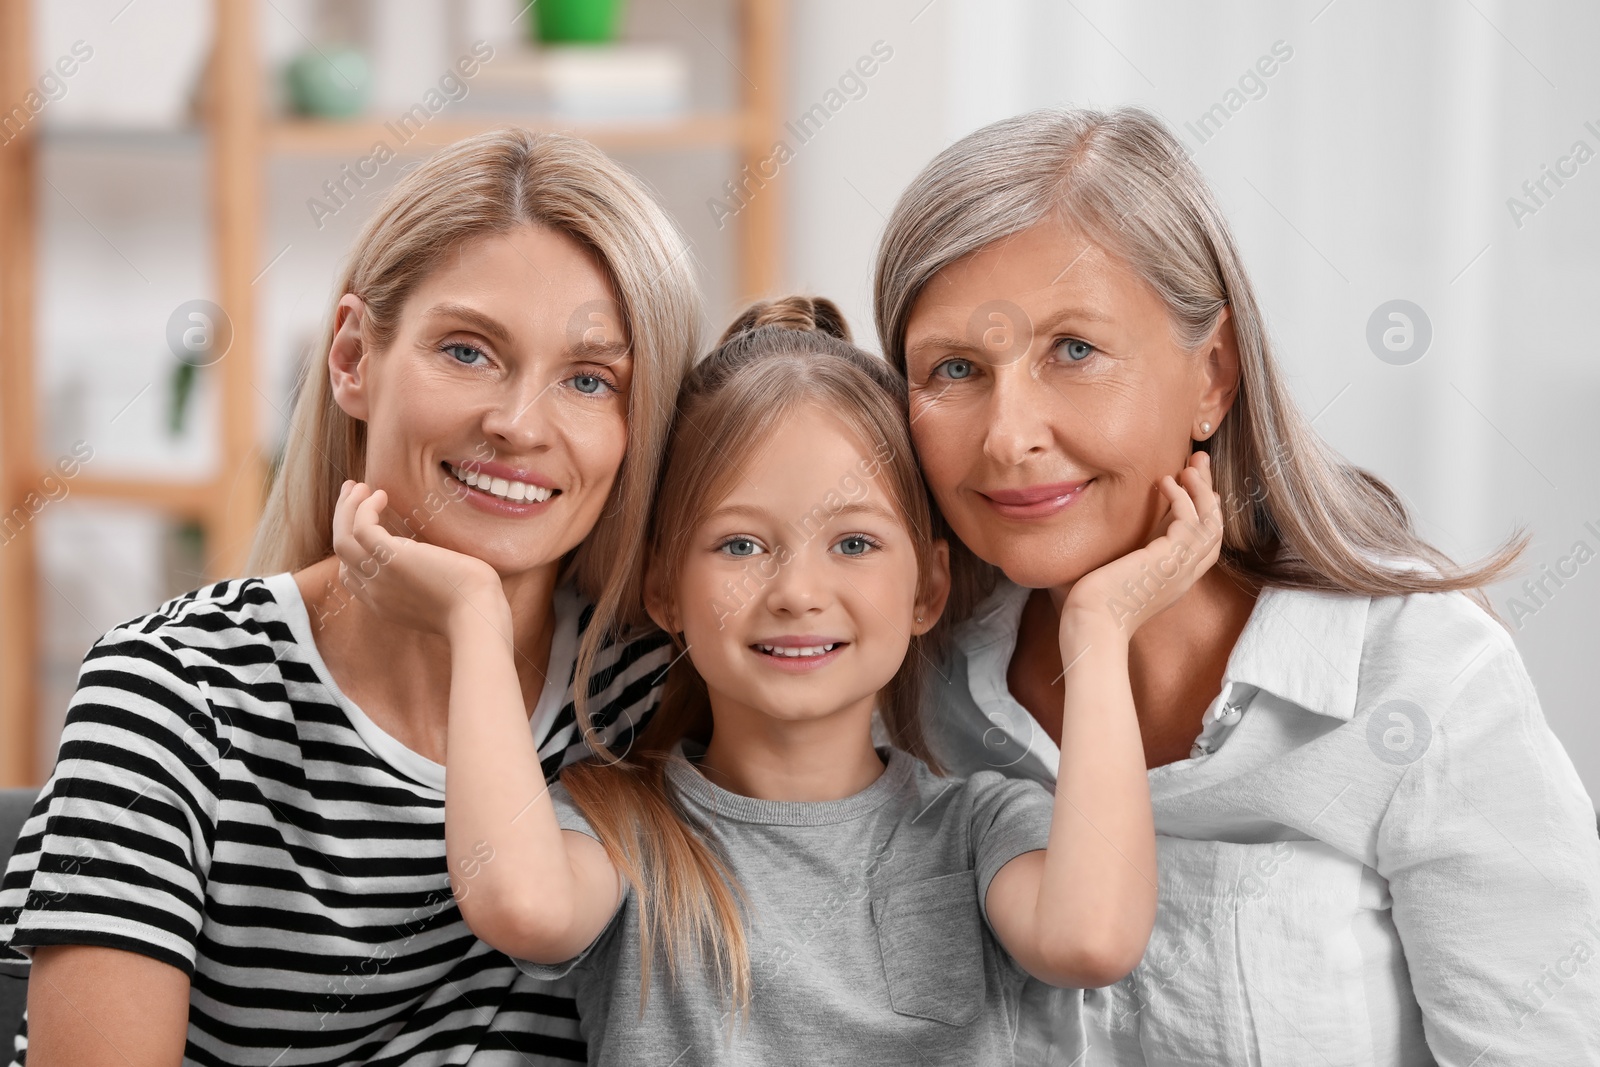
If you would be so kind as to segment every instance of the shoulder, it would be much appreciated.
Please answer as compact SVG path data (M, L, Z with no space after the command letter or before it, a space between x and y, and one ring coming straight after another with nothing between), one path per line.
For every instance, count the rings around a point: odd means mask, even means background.
M1482 649L1498 652L1516 651L1510 631L1464 592L1443 593L1425 593L1369 598L1364 631L1364 662L1381 663L1386 660L1422 655L1458 666Z
M995 823L1014 816L1016 812L1043 810L1047 816L1053 805L1053 796L1043 785L1030 779L1010 777L999 771L979 770L967 776L944 776L936 773L924 762L895 749L897 759L903 757L910 765L908 780L915 797L912 815L920 819L936 807L963 811L975 831L981 832Z
M585 815L563 781L558 780L549 786L549 794L558 824L562 829L580 832L599 841L599 835Z
M652 626L618 634L603 635L596 646L589 672L588 696L597 712L607 719L639 705L653 706L659 697L668 666L676 655L670 636ZM591 639L590 629L594 612L594 605L569 585L558 591L558 610L575 618L576 641L580 644Z
M1054 794L1038 781L1029 778L1011 777L999 771L985 769L973 773L964 783L972 812L971 821L974 833L1009 832L1019 829L1048 827L1052 819L1054 807Z
M641 663L670 660L671 638L664 632L653 626L637 628L620 634L606 634L599 641L596 659L596 670L625 671ZM594 612L594 604L571 587L563 587L558 593L558 610L575 616L577 636L581 639L588 638Z
M1522 664L1509 633L1466 593L1424 593L1379 597L1342 593L1270 587L1262 591L1250 619L1230 654L1228 673L1235 679L1256 685L1296 705L1346 721L1389 699L1406 698L1442 711L1463 688L1486 676L1483 671L1519 674Z
M1459 705L1487 708L1482 702L1462 701L1463 697L1493 689L1532 697L1531 683L1511 633L1466 593L1450 592L1371 598L1368 603L1360 664L1360 691L1364 698L1403 690L1439 711Z
M1507 629L1466 593L1452 592L1370 598L1367 609L1351 726L1346 741L1363 767L1394 785L1409 779L1409 790L1427 792L1446 780L1455 786L1440 794L1458 800L1462 789L1476 796L1494 780L1498 789L1515 789L1505 774L1519 766L1549 787L1558 768L1571 765L1548 723L1519 650Z
M221 582L174 597L150 612L112 627L86 652L63 733L63 754L71 741L109 728L178 733L188 745L214 743L205 694L207 687L235 681L252 663L271 663L275 656L274 643L295 641L267 579L247 578Z
M999 770L978 770L963 780L962 787L974 799L1000 798L1013 799L1041 798L1048 804L1053 797L1046 787L1035 780L1008 776Z
M1364 684L1370 675L1375 681L1396 670L1414 675L1419 671L1453 680L1477 663L1509 653L1515 659L1517 650L1508 629L1468 592L1429 592L1373 597L1350 594L1329 594L1327 600L1354 606L1361 620L1361 671ZM1395 569L1436 576L1438 571L1425 560L1398 557L1381 557L1381 562Z
M144 642L175 650L186 648L214 648L226 645L280 641L291 642L295 639L277 592L281 581L293 581L287 574L270 578L257 577L227 580L193 590L164 602L153 611L121 623L107 631L98 644Z

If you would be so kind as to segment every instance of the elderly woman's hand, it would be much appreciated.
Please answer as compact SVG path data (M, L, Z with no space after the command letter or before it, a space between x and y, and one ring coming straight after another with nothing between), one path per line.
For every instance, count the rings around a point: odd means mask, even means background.
M453 622L460 619L473 623L505 623L504 632L509 632L509 608L500 579L493 567L481 559L420 541L395 536L383 527L379 517L387 501L386 493L358 482L345 482L336 507L333 524L333 547L340 560L340 582L382 617L414 629L448 636Z
M1164 475L1159 486L1169 502L1164 533L1144 546L1089 573L1073 584L1062 613L1061 640L1065 652L1070 627L1087 625L1103 632L1108 626L1128 639L1143 624L1178 600L1220 556L1223 528L1220 497L1212 486L1209 454L1195 451L1177 478Z

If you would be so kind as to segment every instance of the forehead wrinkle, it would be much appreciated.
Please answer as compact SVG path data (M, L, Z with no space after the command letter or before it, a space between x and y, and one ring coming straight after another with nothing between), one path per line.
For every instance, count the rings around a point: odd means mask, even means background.
M625 342L610 342L582 341L569 347L568 354L572 359L612 366L632 360L631 346Z
M1117 323L1117 318L1092 307L1070 305L1050 310L1037 316L1028 316L1030 326L1035 336L1046 334L1065 321L1075 319L1110 325ZM921 356L925 351L975 353L980 357L979 362L990 363L985 349L966 337L948 334L939 334L922 338L907 350L908 359Z
M475 329L485 334L501 345L510 345L511 337L509 330L494 317L467 304L448 301L434 306L422 314L424 321L431 319L454 318L467 322Z

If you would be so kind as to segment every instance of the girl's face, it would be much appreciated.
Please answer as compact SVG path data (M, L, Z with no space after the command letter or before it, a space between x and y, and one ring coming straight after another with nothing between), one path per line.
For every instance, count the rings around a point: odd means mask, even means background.
M418 286L404 305L391 345L375 353L359 340L363 303L352 294L341 301L339 330L329 356L336 398L344 410L367 424L366 470L351 473L388 492L390 507L384 518L393 531L482 558L505 577L555 564L588 535L601 513L626 450L631 361L627 337L607 275L595 257L566 235L546 228L529 226L464 242Z
M690 537L678 586L670 597L652 602L652 614L665 629L682 632L695 668L707 685L718 721L729 715L753 714L787 722L818 720L838 713L869 712L876 693L890 681L906 656L911 636L931 629L942 602L918 604L918 565L913 542L886 486L889 446L868 444L828 412L811 404L794 410L742 464L735 486ZM944 589L944 553L939 545L931 589Z
M1149 542L1164 508L1158 479L1183 469L1204 420L1219 426L1237 383L1238 359L1231 329L1220 327L1199 351L1187 352L1174 340L1167 311L1156 293L1118 259L1052 220L982 249L940 271L922 292L907 322L906 355L912 433L927 482L950 525L967 546L1025 588L1059 588Z

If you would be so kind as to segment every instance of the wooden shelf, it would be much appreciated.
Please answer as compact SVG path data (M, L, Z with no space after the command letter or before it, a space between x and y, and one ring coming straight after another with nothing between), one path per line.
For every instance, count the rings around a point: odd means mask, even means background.
M475 114L435 120L418 131L405 131L377 119L334 120L289 118L268 120L264 125L264 149L271 155L293 157L330 156L366 156L380 140L399 153L424 153L482 132L512 124L540 132L559 132L587 139L608 152L641 152L744 147L750 128L769 136L744 114L697 113L669 119L571 123L536 114ZM45 125L40 131L42 142L53 147L142 152L198 153L206 148L206 131L200 127L146 128Z
M53 150L63 148L136 152L195 153L203 151L206 145L206 131L200 126L153 127L61 124L41 123L38 134L41 144Z
M581 137L610 152L653 151L716 147L739 148L744 142L747 123L743 115L735 114L701 114L661 120L567 123L541 115L489 114L435 119L417 131L404 131L391 122L363 119L344 122L308 119L279 120L267 123L265 146L272 154L288 156L368 155L380 141L397 151L428 151L492 129L513 125L543 132L559 132Z
M216 486L211 482L186 482L114 476L92 476L80 474L69 482L71 496L136 503L162 511L177 519L200 520L215 512Z
M260 264L263 187L269 161L285 157L366 158L380 140L396 153L419 154L487 130L509 125L574 134L616 154L727 148L733 153L734 176L761 165L781 134L785 0L732 0L740 39L738 70L746 72L733 110L646 121L565 122L547 115L443 112L409 136L381 118L349 121L265 118L255 2L248 0L212 0L214 26L205 113L196 125L165 128L57 127L47 120L26 125L0 149L0 379L0 515L11 513L41 481L34 388L38 175L42 148L202 154L207 162L212 255L218 302L229 309L235 332L229 358L219 369L220 428L218 476L190 482L82 473L71 480L71 497L138 503L202 525L207 544L207 580L241 573L265 495L267 468L257 440L255 376L259 293L252 287ZM36 758L40 646L35 523L25 522L0 552L0 786L37 785L42 778ZM782 186L766 190L741 212L735 230L738 298L768 296L777 282L781 240ZM21 101L33 89L39 72L32 51L35 0L0 0L0 100Z

